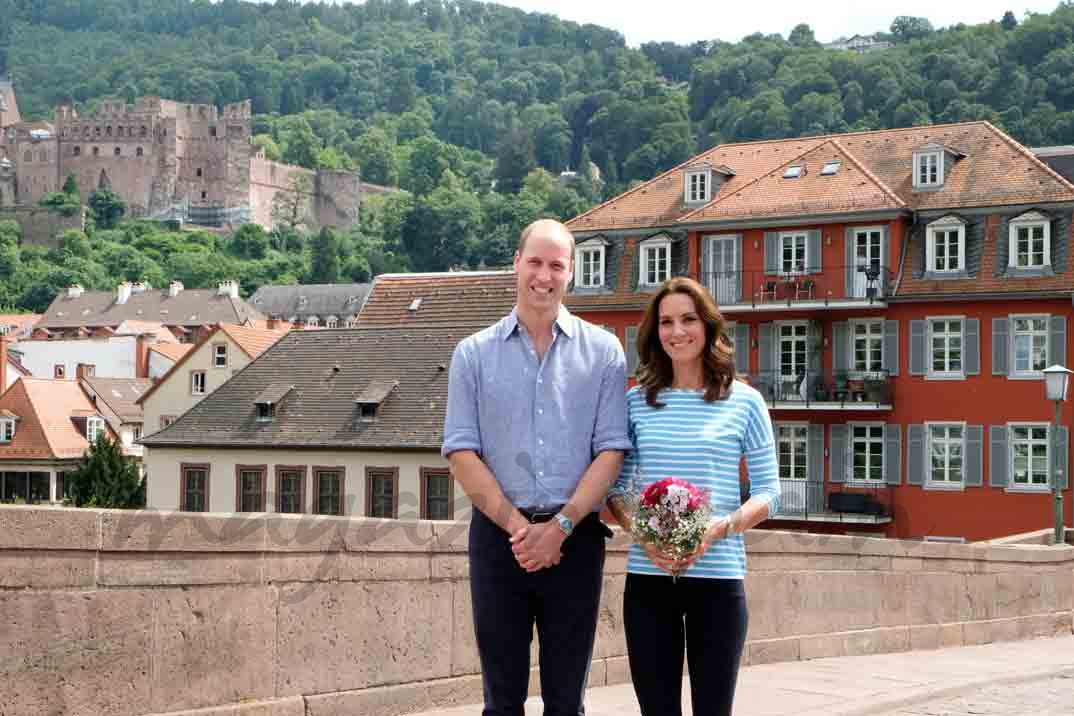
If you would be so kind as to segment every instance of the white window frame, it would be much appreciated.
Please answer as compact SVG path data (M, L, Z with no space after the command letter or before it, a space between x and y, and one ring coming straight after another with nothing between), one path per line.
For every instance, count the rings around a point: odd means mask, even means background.
M929 489L961 491L965 489L965 474L967 453L966 436L967 427L965 422L938 421L925 423L925 452L924 459L926 472L924 482L924 486ZM945 475L950 475L951 468L950 463L951 457L950 446L959 444L961 453L960 480L956 482L948 479L936 480L933 475L932 455L933 447L937 442L946 446L944 470ZM948 434L943 438L938 440L933 436L933 429L944 429ZM953 439L949 437L950 428L959 428L961 432L961 439Z
M856 377L874 374L878 372L882 373L887 368L886 363L884 345L885 338L884 331L884 318L872 318L870 319L854 319L849 322L850 346L849 345L851 367L849 372ZM868 344L874 337L879 341L880 351L880 369L874 369L870 368L862 369L857 368L857 336L856 331L857 327L862 325L871 327L878 326L879 330L877 335L873 336L872 331L867 332L865 338L867 342L867 354L868 352Z
M808 375L809 369L809 320L804 320L776 321L775 328L776 372L775 378L781 383L797 378L797 374L784 376L783 372L782 355L782 345L784 341L783 328L788 327L795 329L793 334L787 338L788 342L796 343L800 340L804 341L805 349L802 368ZM804 336L797 336L799 328L805 328Z
M1051 267L1051 258L1050 247L1051 243L1050 230L1050 221L1037 212L1030 212L1012 220L1009 225L1009 238L1008 267L1018 269L1039 269ZM1042 229L1043 241L1043 264L1034 264L1020 265L1017 260L1018 230L1023 229L1032 229L1038 227ZM1032 247L1033 239L1030 237L1030 258L1033 254Z
M777 459L777 479L806 483L809 479L809 462L810 458L809 451L809 423L800 421L788 422L779 421L774 424ZM793 460L794 453L793 449L794 443L800 442L804 444L803 459L804 478L791 477L783 478L782 473L783 464L779 461L782 454L781 444L787 441L782 434L783 429L795 430L804 429L804 436L799 440L792 436L789 441L791 445L791 455L792 459L791 472L793 476L793 469L798 466Z
M805 274L809 265L809 249L808 232L782 232L779 236L779 253L778 258L779 264L779 274L786 276L795 276ZM796 245L799 243L799 238L802 245L802 261L800 269L794 268L788 271L785 267L784 257L786 244L788 240L792 242L792 253L795 252Z
M966 342L966 320L964 315L947 315L945 316L926 316L926 339L927 343L926 356L927 363L926 370L926 379L937 380L962 380L966 379L965 368ZM960 326L959 338L960 346L960 368L957 372L949 370L939 371L934 370L934 342L933 321L958 321ZM950 367L950 358L947 354L950 349L949 339L945 344L945 364Z
M671 239L666 237L657 237L643 241L638 245L639 265L639 276L638 285L642 287L658 287L671 277ZM656 283L648 281L650 254L662 248L666 253L666 270L663 278L657 277Z
M952 274L963 273L967 271L966 254L966 223L954 217L945 217L929 224L926 230L926 273L939 274ZM953 230L957 232L957 242L959 261L957 268L950 268L950 261L949 252L945 252L945 259L949 268L936 269L936 233L941 232L947 233Z
M1051 433L1052 427L1050 423L1038 422L1010 422L1008 426L1008 436L1007 440L1009 477L1007 491L1012 492L1047 492L1051 490L1052 458ZM1045 483L1032 484L1033 462L1032 454L1028 458L1029 477L1030 482L1026 484L1015 484L1015 444L1014 431L1018 428L1044 428L1045 436L1043 441L1045 448L1044 469ZM1028 441L1030 446L1030 453L1033 444L1039 444L1041 442L1030 437Z
M228 347L226 343L215 343L213 346L213 368L227 368L228 360ZM219 362L221 357L223 358L223 363ZM223 350L222 355L220 349L222 348Z
M710 199L712 194L712 171L708 169L700 170L686 171L684 179L684 201L689 204L707 203Z
M92 417L87 417L86 428L86 439L91 445L95 443L99 434L103 432L105 428L105 424L103 419L99 417Z
M191 395L200 396L206 394L206 371L200 370L196 370L190 372L190 389ZM201 380L200 391L198 384L198 378L200 376Z
M325 329L334 329L338 328L338 317L334 316L328 316L325 321Z
M16 421L9 418L0 419L0 443L10 443L14 439L16 432Z
M913 167L913 188L929 188L943 186L945 178L945 162L943 149L924 152L917 152L914 154ZM935 180L931 180L931 177L926 177L926 181L921 181L921 173L922 165L931 163L930 159L934 161L936 171Z
M593 241L580 243L575 250L574 273L574 287L579 288L598 288L604 285L605 273L605 244L601 241ZM584 268L587 257L592 254L596 254L596 263L601 278L601 282L585 281Z
M319 317L313 315L306 318L305 323L305 327L310 328L315 328L319 327Z
M847 469L847 484L851 486L867 487L885 486L886 482L886 466L888 458L886 448L885 422L853 422L848 424L848 437L846 463ZM856 478L854 467L854 452L856 441L854 434L855 428L880 428L879 444L882 458L878 479L867 479L863 480ZM870 437L869 442L874 442Z
M1016 359L1017 356L1016 341L1018 333L1015 328L1016 320L1033 320L1037 319L1045 321L1043 331L1045 347L1045 366L1049 365L1051 361L1050 328L1051 314L1011 314L1009 318L1010 328L1009 351L1010 351L1009 360L1010 372L1008 377L1015 379L1043 379L1043 370L1018 370ZM1031 349L1030 359L1032 359L1032 344ZM1031 336L1036 332L1030 331Z

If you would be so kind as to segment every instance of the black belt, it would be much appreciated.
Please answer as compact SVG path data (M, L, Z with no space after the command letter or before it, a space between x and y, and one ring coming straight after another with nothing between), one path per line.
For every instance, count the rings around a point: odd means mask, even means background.
M563 506L556 506L558 507L542 508L530 510L519 508L519 511L526 520L532 524L542 523L550 521L557 515Z

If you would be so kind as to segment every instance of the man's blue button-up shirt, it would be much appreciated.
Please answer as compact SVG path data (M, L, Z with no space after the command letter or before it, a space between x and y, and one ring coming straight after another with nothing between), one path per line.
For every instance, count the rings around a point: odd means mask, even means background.
M508 500L524 510L566 504L593 459L604 450L632 450L627 428L626 367L623 349L613 334L578 318L562 307L555 323L553 341L542 360L538 359L531 336L517 318L517 309L492 326L466 338L455 349L450 368L449 393L442 449L444 457L457 450L472 450L479 454L500 484Z

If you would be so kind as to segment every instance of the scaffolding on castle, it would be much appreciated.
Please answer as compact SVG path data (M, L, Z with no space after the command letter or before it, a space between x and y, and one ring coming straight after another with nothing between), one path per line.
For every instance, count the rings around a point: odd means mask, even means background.
M230 207L219 205L191 205L189 200L185 199L166 208L150 214L146 218L155 221L176 223L181 226L188 223L194 225L219 228L233 226L237 226L251 222L251 211L249 205Z

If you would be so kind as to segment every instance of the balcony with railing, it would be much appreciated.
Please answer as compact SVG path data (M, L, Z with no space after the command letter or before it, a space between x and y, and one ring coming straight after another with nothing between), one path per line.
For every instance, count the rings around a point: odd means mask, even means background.
M869 265L829 266L821 272L812 273L801 271L772 273L758 270L735 270L702 272L701 280L715 299L723 312L733 312L737 310L842 309L866 306L883 306L893 287L893 273L887 268L875 263Z
M862 524L886 524L893 521L894 509L894 488L881 484L874 486L850 486L825 483L809 479L780 479L781 496L778 511L768 519L774 520Z
M800 371L793 373L778 371L764 371L749 374L749 383L759 390L771 408L779 409L844 410L864 410L883 411L892 409L894 401L894 383L887 370L865 371L841 371Z

